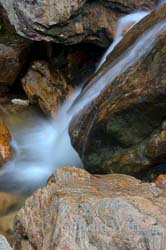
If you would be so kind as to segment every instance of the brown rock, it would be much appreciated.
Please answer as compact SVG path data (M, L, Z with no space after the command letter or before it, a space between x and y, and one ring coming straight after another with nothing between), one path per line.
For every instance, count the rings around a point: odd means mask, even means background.
M0 0L0 2L4 8L6 10L11 23L14 24L16 31L21 35L37 41L42 40L49 41L53 41L57 43L70 44L74 44L78 43L82 41L90 41L104 47L108 46L110 42L113 38L117 23L117 19L120 14L108 8L105 8L102 3L92 1L88 4L86 0L78 0L70 1L66 0L60 1L56 0L52 1L45 0L39 3L38 1L22 1L20 0L16 1L12 0L8 1Z
M166 135L162 124L165 118L166 78L166 73L165 69L166 63L165 53L166 49L165 43L166 35L166 29L165 25L166 17L166 5L165 5L154 11L131 29L128 32L108 57L106 62L93 78L82 92L75 105L88 94L89 88L99 82L107 83L107 86L103 92L80 112L76 116L71 124L70 129L72 143L82 159L87 170L93 173L106 173L117 172L134 174L151 167L156 162L161 163L166 156ZM133 64L130 56L128 68L125 63L122 69L120 64L129 54L130 48L135 47L133 43L137 43L138 39L144 43L144 55L139 58L136 57L141 54L141 48L136 52ZM144 39L151 29L154 29L146 43ZM114 72L120 69L120 73L112 79ZM155 32L158 32L162 24L164 29L155 36ZM115 65L119 66L113 71ZM150 45L151 41L155 42Z
M0 214L1 216L5 214L12 208L17 205L18 200L16 196L14 195L2 192L0 192Z
M67 85L67 83L63 76L63 75L59 70L53 69L45 62L43 61L35 61L31 66L29 70L23 79L22 78L23 87L31 103L38 103L43 112L50 115L54 117L62 103L65 99L71 95L72 91L72 87Z
M164 174L162 174L158 176L154 181L157 187L158 186L164 188L166 188L166 175Z
M15 42L14 41L7 44L5 44L0 42L0 84L10 84L14 83L23 66L25 58L25 48L27 48L27 44L26 46L25 43Z
M128 12L133 11L137 9L141 9L146 10L152 9L152 8L155 4L156 1L154 0L136 0L101 0L101 2L107 6L113 9L118 9L123 12Z
M4 120L0 120L0 164L1 166L7 161L11 159L12 155L10 143L11 139L11 134L9 130L6 126L4 122L2 121Z
M13 225L16 214L16 212L10 212L10 213L5 215L1 217L0 218L0 234L1 234L7 238L7 239L11 244L12 246L13 244ZM0 249L1 250L1 247Z
M24 207L18 212L15 222L15 236L17 240L15 246L19 250L65 250L69 249L78 250L76 249L91 250L97 249L104 250L108 249L119 250L123 249L146 250L161 250L166 249L165 231L166 229L166 191L162 191L151 184L142 183L134 178L129 176L115 174L103 176L94 176L81 169L67 167L57 170L49 180L48 185L35 192L34 195L27 200Z
M15 81L18 75L23 67L26 57L27 53L27 49L29 45L28 41L18 36L15 32L15 31L8 21L7 18L5 11L0 4L0 77L0 87L13 84Z

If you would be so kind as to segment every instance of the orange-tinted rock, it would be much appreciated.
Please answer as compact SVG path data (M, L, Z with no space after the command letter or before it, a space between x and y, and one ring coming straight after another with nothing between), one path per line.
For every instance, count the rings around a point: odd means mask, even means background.
M70 126L71 141L84 163L87 170L93 173L108 173L117 172L134 174L150 168L156 162L161 163L166 157L166 134L163 122L165 118L166 96L166 73L165 69L166 65L166 27L165 23L166 19L166 4L155 10L138 23L131 29L127 33L121 41L110 54L106 61L84 89L75 103L88 95L89 88L97 83L107 83L107 87L90 103L75 116ZM127 55L135 55L132 63L131 57L127 58L130 62L126 69L125 64L121 69L121 62L126 62ZM140 46L136 53L135 46L138 40L148 47L145 48ZM139 58L138 56L142 48L143 54ZM120 69L119 73L113 77L115 72ZM146 43L145 41L146 35L148 38ZM160 30L163 24L163 30ZM149 38L146 34L150 34ZM155 33L159 31L159 34Z
M8 193L0 192L0 214L1 216L7 213L10 209L16 205L17 205L18 201L17 197L14 195Z
M11 134L9 130L5 124L1 119L0 121L0 166L1 166L6 162L11 159L12 155L10 143L11 139Z
M162 174L160 175L156 178L154 182L155 182L157 186L161 187L166 188L166 174Z
M18 212L15 222L15 230L17 242L16 247L17 250L83 250L143 250L166 250L166 244L165 236L166 228L166 190L162 190L149 183L144 183L130 176L116 174L99 176L95 176L90 174L84 170L71 167L66 167L57 170L49 180L48 185L36 191L31 197L27 199L24 207Z
M62 103L71 95L72 91L72 87L68 85L62 73L58 70L51 68L49 64L47 62L41 61L35 61L31 66L24 78L22 79L23 87L31 103L36 103L39 105L43 112L54 117L59 109Z

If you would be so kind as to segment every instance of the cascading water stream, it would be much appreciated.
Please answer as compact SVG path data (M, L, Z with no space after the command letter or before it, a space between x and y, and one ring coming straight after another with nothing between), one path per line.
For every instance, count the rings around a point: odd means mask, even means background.
M80 95L76 98L69 111L74 114L78 112L80 109L88 104L93 100L110 84L111 84L116 77L121 74L140 59L142 57L151 50L156 39L166 28L166 22L164 21L155 25L143 34L140 38L136 40L134 44L125 51L121 56L116 59L100 74L98 78L93 80L81 91Z
M121 40L123 37L123 33L125 29L126 26L130 25L129 29L128 30L130 29L143 18L148 15L149 12L143 11L139 11L141 12L136 12L125 16L119 19L116 33L115 38L113 42L106 51L101 59L99 63L96 71L98 71L103 64L106 60L107 57L115 47Z
M72 147L70 141L68 130L69 124L74 115L101 93L107 85L111 83L119 74L123 72L140 58L150 51L157 36L166 28L166 22L162 22L157 24L147 31L129 48L107 68L99 78L94 82L92 81L80 94L81 88L76 89L73 95L62 107L55 120L46 120L42 118L33 118L32 123L22 130L12 130L13 138L13 146L15 150L15 155L12 161L7 164L0 172L0 189L6 191L21 192L32 191L45 183L47 179L57 167L61 167L67 165L74 165L79 167L83 167L78 155ZM104 61L107 55L115 46L119 41L121 39L124 26L128 23L137 22L147 14L146 12L141 12L128 15L120 20L115 41L108 50L99 64L98 69Z

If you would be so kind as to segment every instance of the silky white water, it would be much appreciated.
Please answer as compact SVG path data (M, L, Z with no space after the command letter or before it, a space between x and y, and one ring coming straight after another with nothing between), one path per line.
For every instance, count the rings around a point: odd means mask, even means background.
M156 39L166 28L166 22L164 21L160 22L152 27L136 40L134 44L129 48L119 57L111 64L99 75L97 79L95 78L82 90L80 94L75 100L70 110L71 113L75 113L94 99L110 84L111 84L116 77L121 74L140 59L142 57L151 50Z
M106 51L100 61L97 67L97 71L96 69L97 72L106 60L107 57L115 47L121 40L123 37L123 33L125 29L125 27L129 24L131 25L129 29L130 29L138 22L146 16L147 16L149 12L143 11L138 11L140 12L135 12L131 14L125 16L119 19L118 24L118 25L114 41L113 42Z
M33 118L30 124L25 125L24 129L14 130L12 131L13 139L13 145L15 152L13 160L6 165L0 172L0 189L5 191L6 190L16 192L23 192L30 191L44 184L49 177L57 167L61 167L66 165L71 166L73 165L78 167L82 167L81 160L71 145L68 130L69 123L74 115L101 93L107 85L111 83L115 78L148 52L150 51L156 38L166 27L165 21L157 24L147 31L112 64L107 69L95 82L92 80L88 86L81 91L81 88L76 89L73 95L62 107L55 120L49 120L39 117ZM124 25L124 23L131 23L131 21L136 22L148 13L143 12L128 15L125 19L124 17L119 23L116 39L120 39ZM109 48L109 52L114 48L118 41L118 40ZM108 51L107 51L103 59L107 56Z

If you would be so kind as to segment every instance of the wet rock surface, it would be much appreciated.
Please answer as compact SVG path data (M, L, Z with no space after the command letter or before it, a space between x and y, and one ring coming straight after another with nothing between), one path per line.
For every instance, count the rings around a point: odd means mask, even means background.
M166 91L165 72L165 65L166 61L165 54L166 49L165 45L166 33L164 29L162 34L156 37L153 45L149 52L142 57L135 63L113 80L100 96L81 111L74 119L70 127L70 131L73 145L79 153L88 171L95 173L106 173L115 172L128 173L132 174L148 168L156 163L159 164L166 158L165 143L165 124L164 120L165 116L165 95ZM165 13L166 9L165 5L153 12L128 32L127 34L110 55L107 61L89 84L89 86L94 84L101 77L108 72L114 63L121 59L120 55L135 42L139 36L159 22L166 20ZM85 95L86 89L83 92Z
M31 103L37 103L40 107L43 112L54 117L59 109L61 105L72 93L72 86L68 85L63 75L60 71L53 68L46 62L44 61L35 61L31 66L29 70L22 80L24 90L28 97Z
M34 195L27 200L24 207L18 212L15 222L15 234L17 241L15 245L16 249L32 250L35 249L41 250L70 249L82 249L86 250L95 249L124 249L145 250L161 250L166 248L165 241L166 220L165 216L166 212L166 191L158 188L153 184L142 183L133 177L116 174L101 176L93 176L83 170L71 167L67 167L57 170L49 180L47 186L35 192Z

